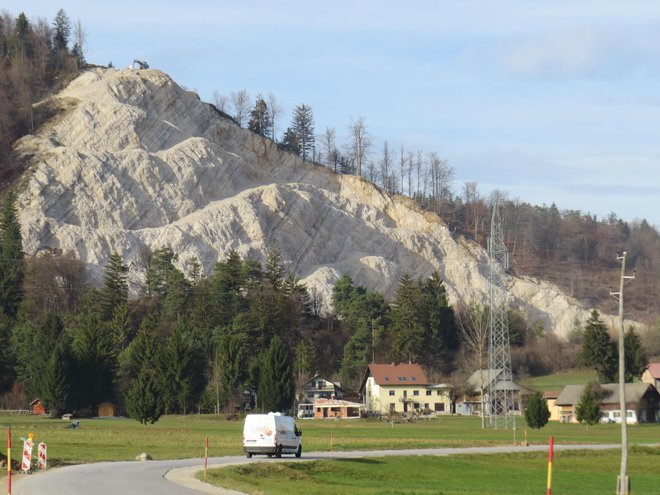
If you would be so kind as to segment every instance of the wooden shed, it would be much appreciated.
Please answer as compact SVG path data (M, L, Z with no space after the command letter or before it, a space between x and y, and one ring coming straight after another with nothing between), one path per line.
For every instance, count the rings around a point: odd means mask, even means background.
M41 402L39 398L35 398L30 404L30 407L33 414L38 415L44 415L45 413L45 409Z
M97 407L98 413L97 413L99 417L113 417L117 415L117 407L113 403L107 402L101 402Z

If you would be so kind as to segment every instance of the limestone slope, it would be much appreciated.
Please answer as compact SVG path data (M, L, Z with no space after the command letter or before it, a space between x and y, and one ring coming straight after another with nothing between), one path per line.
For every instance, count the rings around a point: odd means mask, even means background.
M158 70L127 70L95 69L84 73L55 98L63 110L36 134L20 139L15 150L31 162L19 199L25 251L31 255L49 247L76 254L99 279L107 258L115 250L129 262L137 260L144 245L153 248L170 245L178 255L182 267L195 256L207 272L231 250L262 260L269 242L274 241L282 252L290 270L329 301L332 285L344 273L350 273L356 282L392 296L399 278L405 273L422 278L437 270L445 281L451 301L485 301L488 257L483 249L474 243L452 237L445 224L436 216L422 210L406 198L391 197L361 178L339 175L278 149L273 143L241 128ZM545 328L566 336L576 320L584 320L586 312L554 286L528 279L509 277L511 303L534 321L544 321Z

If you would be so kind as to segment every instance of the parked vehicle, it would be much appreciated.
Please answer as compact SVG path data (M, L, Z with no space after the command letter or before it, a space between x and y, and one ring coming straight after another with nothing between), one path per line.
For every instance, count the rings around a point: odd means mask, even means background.
M266 414L248 414L245 419L243 435L243 447L247 457L257 454L280 457L284 454L293 454L297 457L301 457L302 449L301 437L302 433L296 426L294 418L277 413L270 413Z

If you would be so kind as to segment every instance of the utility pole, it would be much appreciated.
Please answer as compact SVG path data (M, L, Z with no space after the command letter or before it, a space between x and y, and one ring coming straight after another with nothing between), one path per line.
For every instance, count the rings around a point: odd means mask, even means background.
M625 251L617 255L617 259L621 264L620 288L618 292L611 292L611 295L617 299L619 303L619 340L618 344L619 362L619 372L618 376L619 380L619 391L621 423L621 462L620 473L617 479L616 495L630 495L630 480L627 474L628 440L627 435L627 409L625 395L625 357L624 334L624 302L623 293L625 280L630 279L634 279L636 275L628 276L625 275L626 260L627 252Z

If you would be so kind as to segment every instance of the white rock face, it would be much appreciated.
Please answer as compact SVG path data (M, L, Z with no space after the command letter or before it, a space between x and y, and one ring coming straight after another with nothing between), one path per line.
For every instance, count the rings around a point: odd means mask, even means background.
M288 264L288 268L329 301L333 284L344 273L350 273L355 282L391 296L402 274L425 277L437 270L444 279L451 302L486 301L487 254L481 247L464 239L454 239L445 225L436 215L423 211L406 198L392 197L358 177L338 175L278 149L273 143L239 127L157 70L127 70L93 69L78 78L56 97L68 110L54 118L39 134L25 137L17 145L17 151L33 158L19 201L26 253L33 254L48 247L72 253L87 263L100 280L108 255L117 250L128 263L137 259L144 245L154 248L171 245L183 269L188 260L197 257L207 273L233 249L243 255L263 259L270 240L275 241ZM512 304L533 321L543 321L545 328L565 337L576 320L583 322L589 313L553 285L524 278L509 278Z

